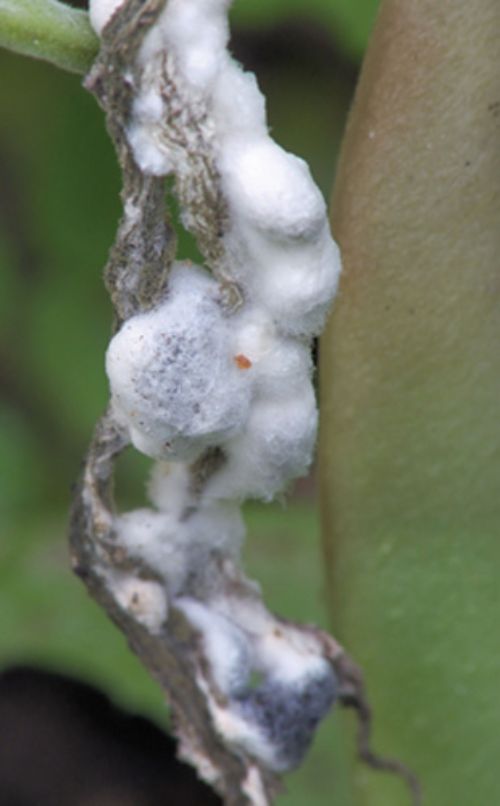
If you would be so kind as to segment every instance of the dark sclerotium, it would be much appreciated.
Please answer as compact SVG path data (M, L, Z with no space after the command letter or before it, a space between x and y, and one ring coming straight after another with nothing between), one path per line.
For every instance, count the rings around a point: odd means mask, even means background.
M300 764L308 749L318 725L333 705L337 695L337 682L333 669L325 666L325 672L320 676L311 677L304 681L285 684L276 680L269 680L241 696L237 701L238 708L246 720L257 725L264 737L274 748L276 756L275 768L278 772L292 769Z

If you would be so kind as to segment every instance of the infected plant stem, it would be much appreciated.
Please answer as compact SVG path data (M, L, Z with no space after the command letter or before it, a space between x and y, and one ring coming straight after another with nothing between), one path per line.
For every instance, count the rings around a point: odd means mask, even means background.
M222 741L216 718L233 717L225 694L217 687L202 637L173 597L169 597L162 623L150 623L140 607L140 591L164 590L165 581L156 567L129 555L118 539L117 520L113 496L114 461L129 444L129 438L110 409L97 424L73 501L70 532L73 567L92 595L124 633L134 651L164 691L172 709L181 755L192 763L203 778L213 785L229 806L269 806L280 788L279 775L236 742ZM103 108L123 175L122 199L124 211L105 272L106 284L116 312L116 328L135 314L153 309L167 294L169 270L175 255L175 237L166 214L164 178L144 174L136 163L127 137L135 95L141 85L141 66L137 56L145 36L165 6L165 0L127 0L104 29L100 54L85 82ZM314 628L295 625L267 614L255 585L249 581L231 559L214 550L208 569L187 584L184 593L202 602L213 594L214 585L226 602L254 610L274 626L274 633L285 643L303 639L308 651L318 656L330 675L333 668L343 704L356 707L360 721L360 756L371 766L402 774L416 793L416 785L410 773L396 762L379 760L368 748L370 715L359 672L333 638ZM227 210L203 116L190 116L188 108L181 124L175 115L164 122L165 142L178 140L193 162L193 176L177 174L177 190L189 228L195 233L207 265L228 295L229 308L238 302L238 288L229 275L222 238L227 222ZM226 460L222 450L209 449L190 467L192 507L195 511L205 484ZM172 79L164 62L165 99L172 108L184 104L182 91ZM136 592L127 602L116 595L116 579L137 582ZM190 129L183 144L183 126Z
M75 492L70 523L70 541L74 571L84 582L93 598L104 608L111 619L126 636L130 646L165 692L172 711L176 734L180 742L181 754L198 761L198 768L214 784L229 806L248 806L253 802L241 793L246 777L254 765L253 761L239 758L224 747L212 726L203 695L195 681L204 662L196 633L181 612L171 608L167 623L158 635L153 635L138 619L117 604L108 583L110 573L122 570L127 560L119 550L114 551L114 534L113 471L114 461L128 444L108 413L97 424L93 441L90 446L82 476ZM262 777L267 795L271 799L278 787L276 779L263 770ZM152 570L143 568L138 571L143 576L155 577Z

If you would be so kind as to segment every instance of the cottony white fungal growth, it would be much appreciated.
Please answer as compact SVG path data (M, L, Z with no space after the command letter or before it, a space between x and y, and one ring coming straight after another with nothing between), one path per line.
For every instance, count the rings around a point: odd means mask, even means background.
M110 380L116 417L129 429L131 440L137 449L156 459L192 461L207 447L221 444L240 431L248 418L251 396L251 384L247 374L238 367L232 346L231 320L223 314L218 285L207 273L191 265L176 264L171 274L168 297L157 310L129 319L112 341L107 354L107 370Z
M109 580L111 589L118 603L126 610L134 614L135 618L153 633L158 633L167 619L168 607L166 592L159 583L151 580L142 580L125 573L115 573Z
M336 682L329 662L319 655L316 641L291 627L285 629L263 606L256 598L238 599L227 594L224 598L214 596L208 605L190 598L177 599L177 604L204 636L206 655L219 690L227 696L227 702L222 704L207 693L208 706L219 732L226 742L243 750L264 763L267 768L277 772L286 771L300 762L319 722L331 706L336 694ZM252 686L252 677L259 681Z
M243 750L272 770L282 771L299 763L317 724L335 699L336 681L317 641L272 617L238 567L244 529L238 507L244 498L271 499L310 467L316 435L317 411L312 382L311 338L320 332L337 284L340 268L339 253L330 233L324 201L304 162L276 145L267 132L264 101L253 75L244 72L228 53L228 0L168 0L158 19L146 35L138 55L134 103L127 136L138 166L146 174L176 177L184 225L207 242L207 269L180 262L175 263L164 300L149 312L128 318L111 342L106 358L114 416L136 448L159 462L150 489L155 508L128 513L116 519L116 540L129 556L152 568L165 585L165 603L158 594L158 583L144 583L136 589L128 579L115 579L117 595L125 608L152 602L151 628L157 629L170 606L177 607L200 634L211 678L200 671L199 686L205 693L215 729L228 745ZM114 0L90 0L91 21L99 34L120 4ZM200 485L191 464L205 459L211 450L213 463ZM227 284L240 289L240 305L228 304ZM237 591L242 579L246 594ZM212 684L223 697L213 695Z
M95 0L91 0L89 4L89 13L91 24L98 35L100 34L105 26L110 20L117 9L123 4L124 0L99 0L96 2Z

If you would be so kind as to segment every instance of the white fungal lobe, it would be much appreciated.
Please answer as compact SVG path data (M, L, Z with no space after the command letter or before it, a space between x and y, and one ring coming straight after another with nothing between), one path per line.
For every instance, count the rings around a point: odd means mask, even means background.
M167 620L168 612L168 604L165 590L160 583L152 580L142 580L128 574L115 572L108 580L109 586L120 606L130 613L153 633L159 633Z
M167 299L156 310L130 318L111 342L107 355L107 370L111 385L113 406L118 419L129 428L131 440L137 449L155 459L192 461L207 447L220 444L242 429L249 412L251 390L248 377L237 370L232 349L231 322L224 314L218 299L218 286L205 272L191 265L176 264L171 274Z
M145 508L133 511L118 517L115 526L118 532L120 543L130 557L143 561L163 577L170 598L182 595L188 587L210 590L212 581L215 585L218 579L217 566L220 557L224 556L239 561L239 555L245 532L239 508L234 502L219 502L215 504L207 503L189 515L180 518L170 511L157 511Z
M212 675L219 689L226 695L227 701L222 704L214 698L202 680L213 721L225 742L246 752L263 763L267 769L281 773L300 762L320 720L329 709L336 695L336 682L330 665L319 653L316 641L291 627L284 625L268 613L258 600L234 597L230 594L223 598L219 596L204 603L183 597L177 600L176 605L201 632Z
M320 646L267 613L257 593L251 598L224 591L224 566L237 567L244 531L238 504L245 498L272 499L293 479L306 473L312 460L318 422L309 342L320 332L336 289L340 267L339 252L330 232L325 203L304 161L284 151L268 135L264 100L254 76L243 71L227 52L229 0L168 0L156 24L147 33L138 55L138 82L127 136L137 163L145 174L175 175L183 190L182 222L196 232L200 187L209 187L225 201L224 231L211 234L222 246L224 275L241 287L243 302L238 309L229 312L215 276L188 262L175 262L165 298L154 310L129 318L111 341L106 359L114 415L138 450L159 461L149 492L156 508L133 511L115 519L116 539L129 556L152 568L164 581L169 603L182 611L202 637L212 681L228 703L212 696L211 683L200 676L215 727L225 742L247 752L275 771L298 764L317 724L335 698L335 678ZM216 449L222 458L195 496L189 466L209 449ZM115 0L90 0L91 20L98 34L119 5ZM138 601L152 601L151 628L156 630L164 612L155 588L148 582ZM116 581L117 598L129 609L137 592L127 578Z
M110 20L114 14L123 4L125 0L90 0L89 7L89 11L90 21L92 26L98 35L100 35L103 29Z

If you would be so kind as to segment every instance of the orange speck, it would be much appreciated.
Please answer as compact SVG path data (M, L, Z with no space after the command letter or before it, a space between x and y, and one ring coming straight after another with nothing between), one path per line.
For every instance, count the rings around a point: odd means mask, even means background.
M237 365L239 369L246 370L248 369L253 365L249 358L242 354L239 354L234 357L234 360Z

